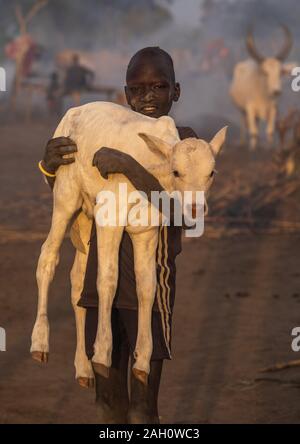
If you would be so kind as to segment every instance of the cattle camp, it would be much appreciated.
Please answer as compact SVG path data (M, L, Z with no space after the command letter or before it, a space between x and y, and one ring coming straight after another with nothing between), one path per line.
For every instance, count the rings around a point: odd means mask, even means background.
M89 431L97 423L97 437L131 440L135 424L150 424L154 431L149 437L199 437L200 426L207 424L299 424L300 336L300 5L299 0L84 0L0 0L0 265L0 424L81 424ZM165 436L158 433L166 423ZM102 428L116 423L118 428Z

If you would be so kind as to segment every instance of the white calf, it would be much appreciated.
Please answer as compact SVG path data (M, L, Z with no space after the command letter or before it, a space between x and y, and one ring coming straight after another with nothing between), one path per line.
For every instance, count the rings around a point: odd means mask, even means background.
M42 247L37 269L37 278L39 294L37 317L33 331L31 351L34 358L42 361L46 360L49 350L49 329L47 317L47 298L49 285L53 278L58 259L59 249L69 222L76 211L83 207L90 218L96 215L100 205L96 203L96 197L100 191L111 191L116 198L117 208L122 197L119 193L119 182L126 183L129 194L135 188L124 175L118 174L110 175L108 180L103 179L96 168L92 166L93 155L101 146L107 146L130 154L156 177L167 191L207 191L212 182L216 157L225 139L226 127L219 131L210 143L193 138L180 141L174 121L166 116L156 119L141 115L121 106L103 102L96 102L69 110L60 123L53 137L68 136L76 142L78 150L75 154L76 160L73 164L59 167L53 192L54 202L52 221L50 232ZM151 317L156 287L156 264L155 260L158 237L158 226L135 226L129 222L126 226L103 226L96 224L99 262L98 269L97 287L99 298L99 323L94 349L93 362L98 372L106 375L111 364L112 336L110 320L112 306L118 279L118 251L124 228L132 239L138 300L138 331L135 352L134 374L146 384L152 350ZM76 314L78 344L75 361L77 377L92 378L92 372L84 352L84 311L76 306L82 288L87 255L78 251L72 272L72 297ZM89 237L91 222L83 219L81 234L85 246ZM126 211L130 211L134 204L126 205Z

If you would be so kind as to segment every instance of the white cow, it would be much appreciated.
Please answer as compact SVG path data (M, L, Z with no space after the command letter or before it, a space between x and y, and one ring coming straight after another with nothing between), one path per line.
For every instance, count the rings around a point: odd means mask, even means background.
M288 55L292 46L292 40L291 35L287 27L283 26L286 37L285 45L276 57L271 57L265 58L258 52L255 46L252 32L249 31L246 42L248 51L252 58L238 63L234 69L233 79L230 88L230 95L234 103L242 113L242 122L241 126L242 136L244 140L244 130L246 127L250 137L250 146L253 150L257 146L258 132L258 121L267 121L266 132L268 142L272 143L273 139L277 110L277 100L282 91L281 78L282 74L290 73L294 64L283 64L283 61Z
M156 119L141 115L119 105L103 102L94 102L68 111L55 131L54 137L67 136L76 142L78 150L75 154L76 161L68 166L61 166L57 173L53 192L54 202L51 228L48 236L42 247L37 269L37 279L39 294L37 316L32 335L31 351L34 358L43 361L47 360L49 349L49 326L47 316L47 299L49 285L53 278L58 259L59 250L69 222L74 214L83 207L90 218L96 215L100 204L96 204L96 197L101 190L114 192L118 206L122 197L119 193L119 183L127 183L128 193L135 190L130 181L122 174L109 175L108 180L103 179L98 170L92 166L92 160L95 153L100 147L105 146L118 149L131 155L154 175L168 192L176 190L207 191L212 182L216 157L225 139L226 127L219 131L210 143L192 137L181 142L173 118L165 116ZM134 375L145 383L150 370L149 366L152 350L151 317L156 287L156 267L155 256L158 239L158 226L135 226L129 222L126 226L102 226L96 223L99 263L97 285L99 300L99 321L94 350L93 362L100 373L106 375L111 364L112 342L112 335L110 322L112 305L118 280L118 255L120 243L124 229L128 232L133 243L134 261L139 306L138 319L138 332L135 352ZM75 362L77 378L82 378L86 381L92 379L92 370L84 352L84 310L76 305L82 289L87 255L78 251L72 271L72 298L76 314L77 332L77 346ZM79 220L83 245L87 245L90 234L91 222L82 214ZM129 204L125 211L129 211L134 204ZM124 208L117 207L122 214Z

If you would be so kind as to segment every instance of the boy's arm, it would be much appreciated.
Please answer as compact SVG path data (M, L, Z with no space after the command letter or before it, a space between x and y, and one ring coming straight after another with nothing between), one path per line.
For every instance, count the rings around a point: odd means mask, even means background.
M137 190L140 190L146 193L149 201L151 197L151 191L164 191L164 190L159 181L131 156L118 150L105 147L101 147L95 154L93 160L93 165L97 167L103 177L107 179L108 174L117 173L121 173L127 176ZM179 135L181 140L191 137L197 137L196 133L189 127L177 127Z
M125 175L130 181L136 189L145 193L149 202L151 201L151 192L156 191L160 192L165 191L160 182L130 155L114 149L106 147L103 147L94 154L93 165L97 167L102 177L106 179L108 178L108 174L120 173ZM170 205L170 222L173 223L174 217L173 205ZM157 209L161 211L161 207Z
M143 191L147 196L149 202L151 199L151 191L155 191L162 192L164 189L158 180L130 155L114 149L106 147L103 147L95 153L93 160L93 165L97 167L101 175L107 180L108 174L119 173L123 174L127 177L137 190ZM179 136L182 140L189 137L197 137L196 133L189 127L178 127ZM170 220L172 224L174 220L174 208L172 204L170 207ZM183 226L187 229L193 227Z
M105 166L107 166L111 173L116 172L124 173L132 182L136 189L144 191L147 195L148 199L150 199L152 190L163 191L159 181L130 156L114 150L118 157L109 158L109 156L105 156L104 162L101 174L105 177ZM46 146L44 156L42 162L42 167L51 174L55 174L60 165L64 165L72 163L76 160L73 158L64 159L63 155L72 153L77 151L76 144L68 137L57 137L49 140ZM178 127L179 136L182 140L189 137L197 137L197 134L189 127ZM55 182L55 177L44 176L52 190ZM98 169L101 168L100 162L97 162ZM106 177L109 172L107 170ZM102 151L102 156L105 154Z
M93 160L93 165L97 167L103 178L108 179L108 174L119 173L124 174L129 179L136 189L142 191L146 194L149 202L151 198L151 191L158 191L160 192L164 190L159 181L138 162L130 155L112 148L103 147L95 153Z

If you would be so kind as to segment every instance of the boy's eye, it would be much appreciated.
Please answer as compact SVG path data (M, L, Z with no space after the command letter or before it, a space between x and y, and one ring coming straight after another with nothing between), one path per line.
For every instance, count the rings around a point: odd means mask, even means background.
M133 94L136 94L141 93L142 89L141 87L136 86L132 86L130 89Z
M156 89L165 89L167 86L168 85L162 84L157 84L153 87Z

